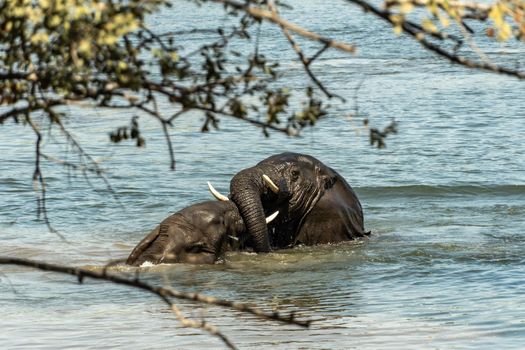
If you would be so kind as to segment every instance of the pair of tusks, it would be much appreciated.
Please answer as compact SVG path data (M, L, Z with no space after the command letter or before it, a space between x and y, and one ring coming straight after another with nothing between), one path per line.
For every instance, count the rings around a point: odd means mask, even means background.
M207 184L210 191L215 198L220 201L229 201L229 199L227 196L223 195L216 190L208 180ZM280 190L278 188L268 176L264 175L263 174L263 179L268 185L272 190L272 191L276 193ZM270 215L271 216L266 217L266 222L267 224L274 220L277 216L279 213L279 211L277 211Z

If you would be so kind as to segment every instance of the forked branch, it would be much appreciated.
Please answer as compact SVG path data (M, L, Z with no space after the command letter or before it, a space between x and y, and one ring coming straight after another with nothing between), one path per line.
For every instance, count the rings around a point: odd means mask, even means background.
M183 326L202 329L219 338L231 349L236 349L235 345L216 327L205 322L197 322L186 318L172 300L175 299L191 301L228 308L242 312L251 314L259 318L291 324L307 328L310 326L311 321L296 320L294 312L284 316L277 312L268 313L258 308L245 304L203 295L198 293L191 293L178 291L170 288L154 286L140 280L138 275L132 278L109 274L107 269L105 268L100 271L93 271L71 266L51 264L41 261L0 256L0 265L14 265L28 267L45 271L50 271L75 276L81 284L86 277L89 278L106 281L138 289L156 295L168 305Z

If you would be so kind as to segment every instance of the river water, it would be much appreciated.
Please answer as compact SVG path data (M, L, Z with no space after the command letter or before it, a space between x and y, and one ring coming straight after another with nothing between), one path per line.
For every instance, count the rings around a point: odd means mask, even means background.
M139 119L148 144L143 150L126 144L109 146L107 133L111 126L129 123L130 112L72 110L69 125L85 147L107 170L118 199L109 194L101 181L91 176L91 188L82 176L47 163L43 168L48 184L48 206L51 223L67 238L65 242L35 219L36 202L31 182L34 140L28 128L10 124L1 126L0 159L0 254L98 269L111 259L125 258L137 242L163 218L182 207L207 199L206 180L211 180L220 191L227 192L229 180L236 172L273 154L288 150L311 154L339 171L356 190L364 208L366 228L372 231L370 238L339 245L299 248L262 255L231 253L223 264L208 266L175 265L150 268L141 276L153 283L259 305L267 310L296 311L301 318L314 320L310 330L264 321L219 308L196 306L182 301L180 305L186 315L215 324L240 348L287 349L409 348L464 349L522 348L525 337L525 122L524 83L514 79L456 67L437 59L406 38L399 38L375 19L341 2L326 7L322 0L294 1L295 9L288 16L311 29L359 45L358 55L329 52L315 64L315 70L331 89L349 100L346 105L336 105L331 115L297 139L274 134L269 139L247 125L223 119L220 132L200 134L201 116L182 117L172 131L178 171L170 172L168 154L159 125L145 117ZM80 286L72 277L6 266L0 268L0 345L4 349L111 348L156 348L197 349L225 347L219 340L197 330L182 328L159 300L138 291L91 280ZM177 30L191 28L203 29L225 22L220 7L207 5L200 9L183 2L153 19L154 26ZM283 35L266 25L262 26L261 51L280 58L290 87L304 86L305 77ZM361 120L365 114L374 126L385 127L393 117L399 122L399 134L387 137L387 149L371 148ZM514 44L501 44L487 51L505 62L524 61L525 51ZM188 45L197 45L214 34L205 31L181 37ZM354 90L362 82L357 95L361 117L347 118L353 107ZM65 157L64 147L50 140L45 151Z

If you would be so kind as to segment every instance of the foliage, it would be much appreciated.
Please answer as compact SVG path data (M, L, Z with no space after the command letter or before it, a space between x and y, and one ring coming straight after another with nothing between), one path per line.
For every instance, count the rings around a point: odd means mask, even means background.
M513 37L519 40L525 40L525 2L518 0L500 0L490 4L478 2L451 1L445 0L387 0L385 3L388 8L397 10L393 16L395 32L401 33L403 21L409 13L413 12L415 7L425 7L426 13L422 18L421 23L423 28L428 34L433 35L438 33L454 24L468 31L469 30L465 22L466 19L490 20L491 24L487 27L486 32L489 37L495 37L501 41L506 41Z
M521 41L525 41L525 0L499 0L491 4L476 2L437 0L385 0L382 9L375 6L369 2L361 0L347 0L389 23L397 34L404 33L416 40L425 48L453 63L468 67L512 76L521 79L525 79L525 71L515 68L504 67L493 62L478 46L474 38L475 32L469 22L476 22L485 26L485 35L491 39L495 37L499 41L514 39ZM417 15L421 16L419 20L412 19ZM466 51L460 55L461 50Z
M235 118L261 128L266 136L272 131L295 135L327 114L326 100L340 97L332 93L309 69L326 50L331 49L354 53L356 45L335 40L310 31L282 17L279 11L287 5L278 1L266 0L191 0L198 4L209 2L221 4L236 24L226 28L215 28L218 39L188 53L174 32L153 32L147 24L148 16L177 3L163 0L0 0L0 125L8 120L30 126L36 135L36 155L33 179L41 194L39 209L45 214L45 182L40 170L41 159L54 161L83 172L90 171L102 175L102 171L64 126L61 106L74 104L88 107L130 109L157 119L166 137L172 169L176 166L169 131L178 117L190 111L198 111L205 117L201 130L205 132L218 127L221 117ZM397 34L403 33L418 41L422 46L453 63L525 79L525 72L493 63L475 44L470 21L484 23L486 35L494 42L515 39L523 41L525 37L525 0L499 0L491 4L448 0L385 0L380 8L367 0L342 0L360 8L389 23ZM305 99L298 111L291 108L290 91L278 84L280 76L279 63L259 53L257 45L250 51L240 53L231 48L232 41L258 41L258 27L265 20L280 28L303 67L312 84L305 87ZM79 154L83 164L74 164L43 154L41 148L44 126L56 127ZM109 134L112 142L133 139L138 147L146 144L134 116L128 126L119 127ZM380 132L374 128L369 128L372 144L383 148L385 135L394 132L395 128ZM308 57L294 36L299 36L318 44L318 50ZM159 109L160 102L169 102L173 107L169 115ZM35 114L44 115L42 119L34 119Z
M1 122L11 117L17 121L21 118L28 122L31 112L42 110L47 113L54 106L88 100L95 106L113 108L136 108L147 112L169 126L178 115L191 110L202 110L211 118L218 114L249 120L255 124L286 132L290 129L273 127L279 122L278 113L286 103L289 95L282 90L269 88L268 83L277 80L276 65L255 52L247 56L245 64L236 65L234 74L228 71L229 58L226 49L232 38L250 39L248 29L259 21L245 14L238 25L227 33L222 27L217 29L221 39L185 56L180 56L175 34L170 33L154 34L145 25L145 16L163 6L171 6L169 2L156 0L115 2L90 0L74 1L25 0L4 2L0 21L2 29L0 44L3 49L0 57L1 89L0 104L13 106L23 101L23 108L14 108L8 113L2 115ZM178 113L163 119L153 105L160 96L179 106ZM259 112L260 105L246 105L241 96L258 94L267 112ZM248 119L250 109L267 118L262 121ZM202 60L190 60L198 54L202 56ZM49 114L51 123L60 123Z

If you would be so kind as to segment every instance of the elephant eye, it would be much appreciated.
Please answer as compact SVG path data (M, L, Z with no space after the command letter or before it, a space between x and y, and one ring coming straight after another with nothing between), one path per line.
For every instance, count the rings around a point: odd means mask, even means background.
M295 181L298 179L300 174L298 170L292 170L291 172L292 180Z

